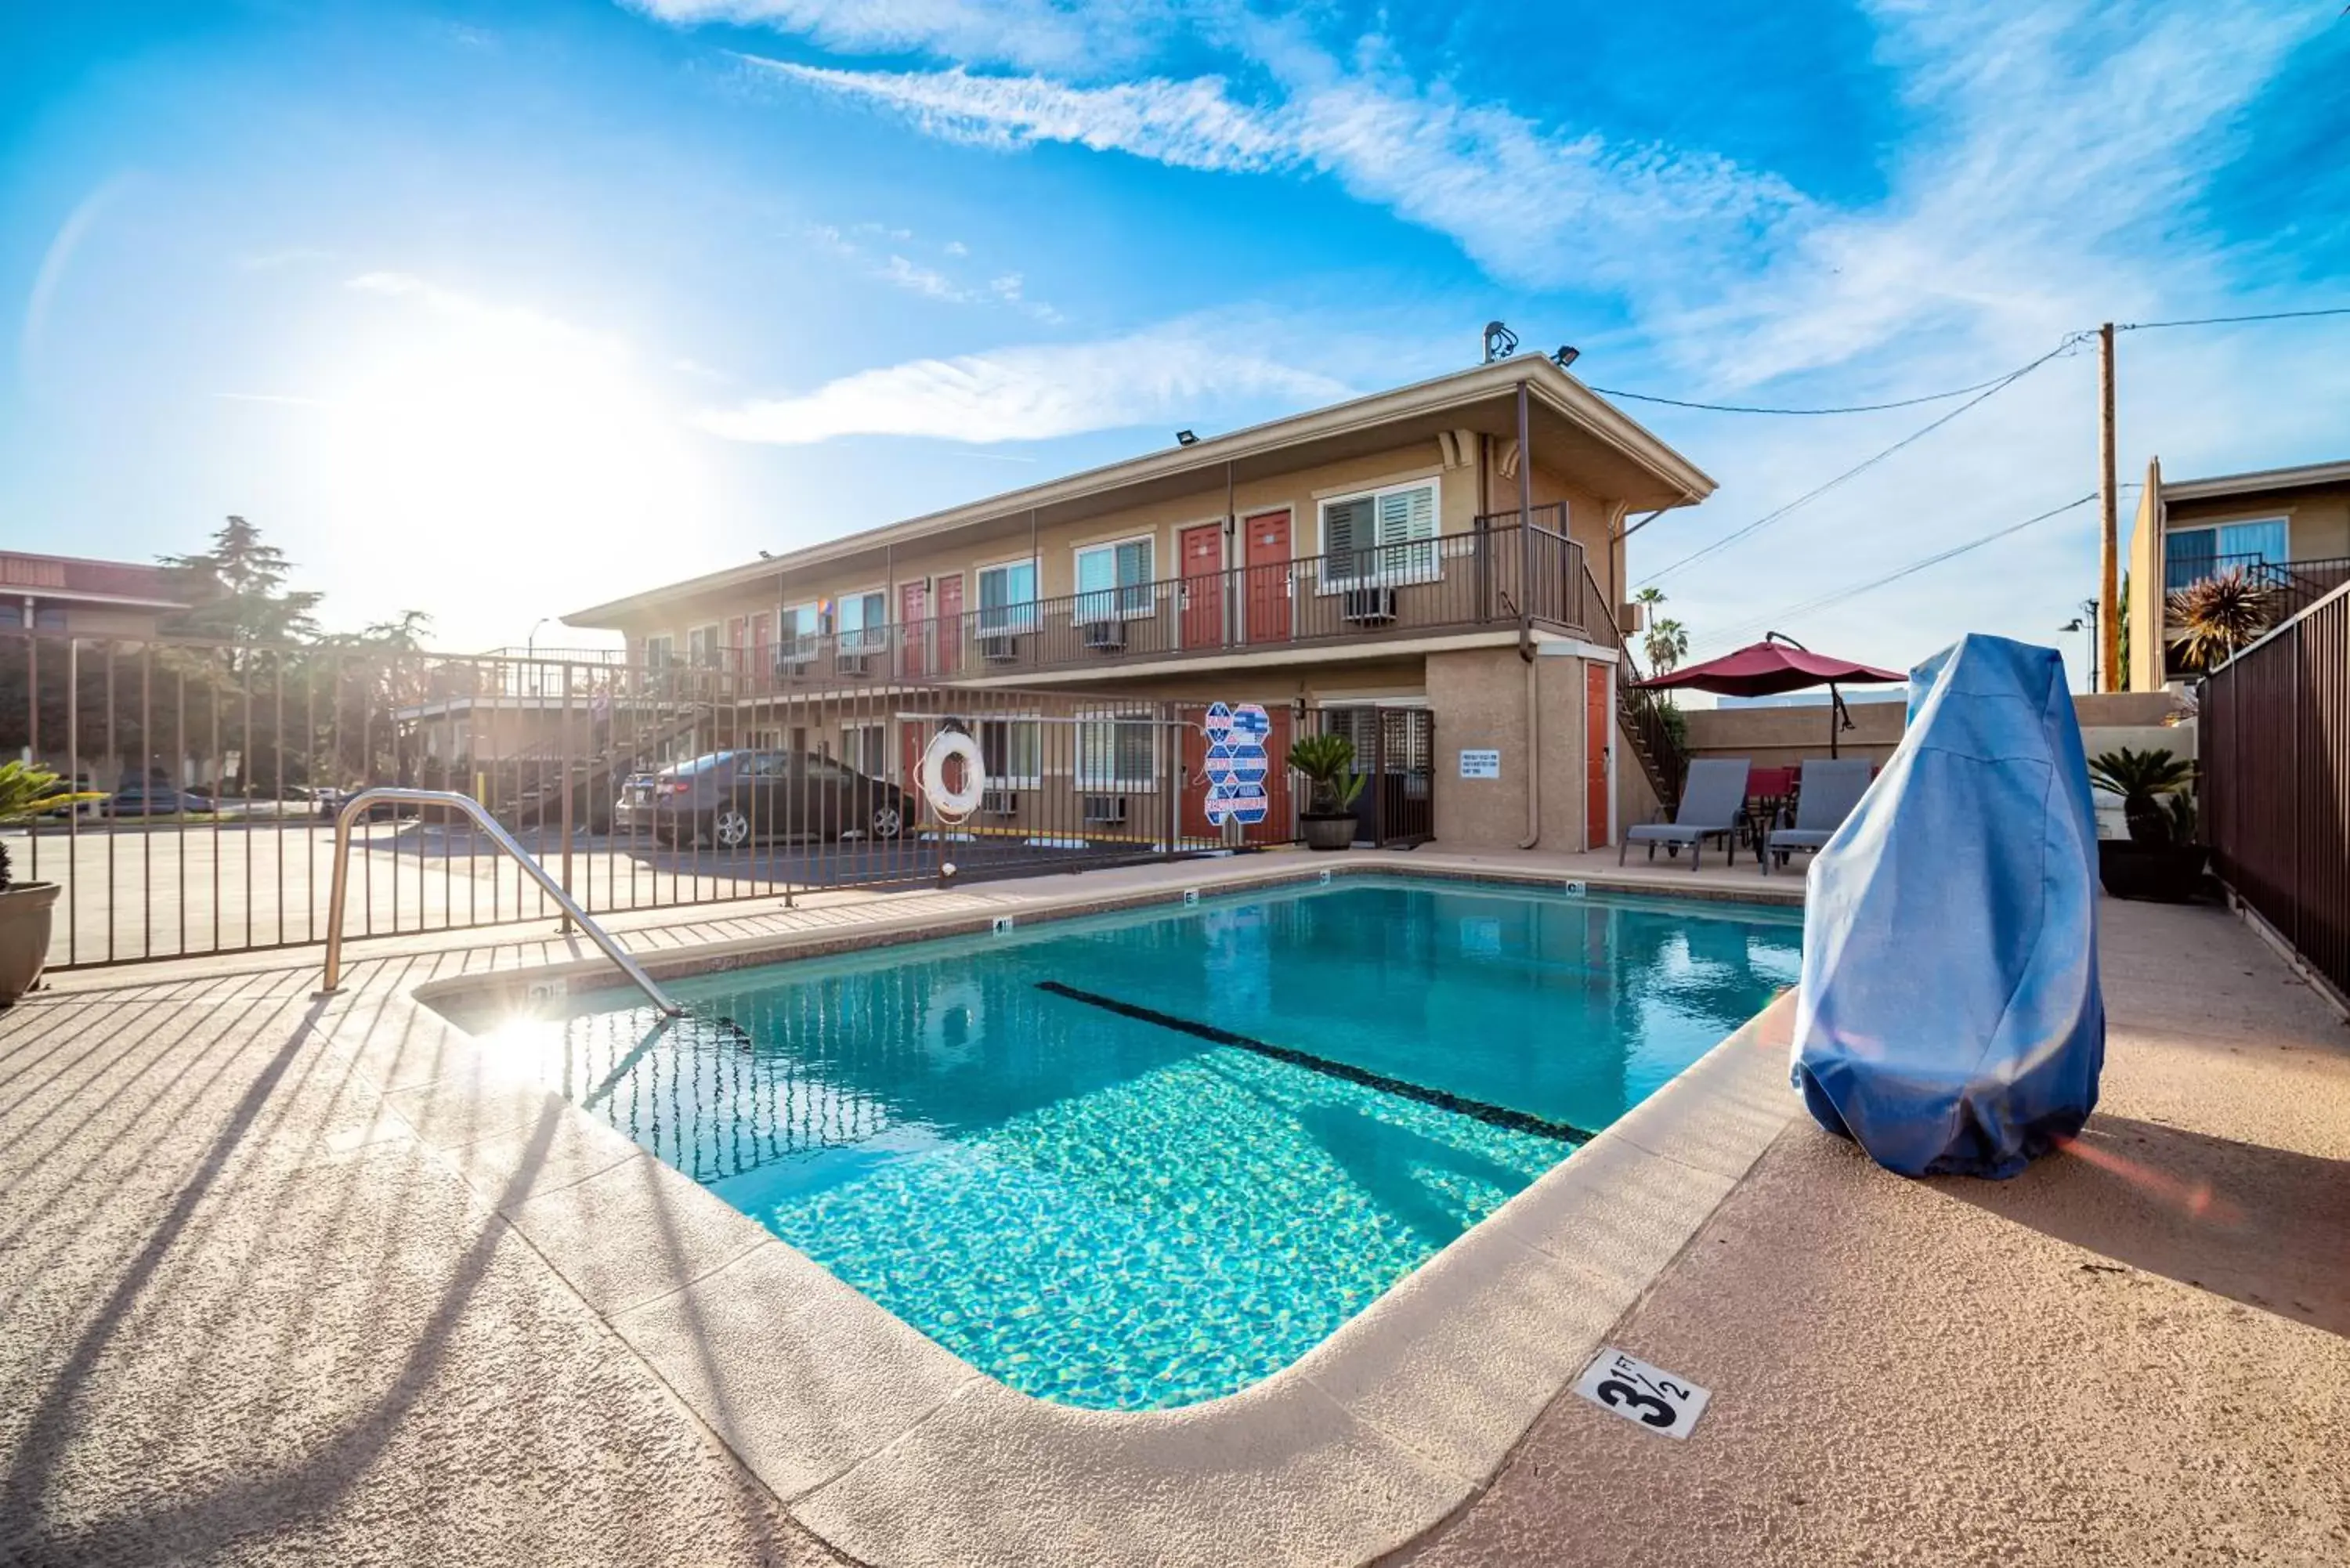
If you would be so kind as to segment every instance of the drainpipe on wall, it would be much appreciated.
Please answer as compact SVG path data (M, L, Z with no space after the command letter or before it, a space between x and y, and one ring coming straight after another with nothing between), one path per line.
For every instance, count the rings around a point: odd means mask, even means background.
M1518 846L1522 849L1534 849L1541 838L1540 716L1538 696L1538 668L1532 638L1531 446L1527 382L1522 379L1516 386L1516 418L1520 503L1519 535L1521 558L1519 650L1523 666L1525 686L1527 835Z

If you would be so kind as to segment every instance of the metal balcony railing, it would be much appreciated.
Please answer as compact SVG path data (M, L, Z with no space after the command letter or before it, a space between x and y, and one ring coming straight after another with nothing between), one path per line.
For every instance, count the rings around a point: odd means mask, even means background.
M854 684L865 680L961 680L1038 670L1069 671L1238 650L1334 645L1515 625L1524 614L1539 628L1614 637L1602 596L1593 587L1581 545L1564 535L1561 507L1539 506L1523 522L1516 512L1478 517L1470 531L1108 587L881 627L795 639L784 644L715 649L701 665L737 696Z

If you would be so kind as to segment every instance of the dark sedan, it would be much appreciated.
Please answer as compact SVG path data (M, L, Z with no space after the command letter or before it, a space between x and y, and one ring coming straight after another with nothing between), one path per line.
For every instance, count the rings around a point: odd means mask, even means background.
M613 830L623 836L648 833L663 844L706 843L730 850L759 838L793 837L897 839L910 819L908 800L896 785L858 773L835 759L803 752L740 750L712 753L627 779L615 804Z

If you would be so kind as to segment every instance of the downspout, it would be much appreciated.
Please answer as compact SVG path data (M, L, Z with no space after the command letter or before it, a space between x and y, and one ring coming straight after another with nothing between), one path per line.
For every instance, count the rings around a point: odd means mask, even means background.
M1527 834L1518 846L1522 851L1535 848L1541 836L1540 712L1538 696L1539 668L1532 639L1531 452L1528 385L1523 379L1516 386L1516 426L1520 512L1519 650L1523 668L1528 751L1526 766Z

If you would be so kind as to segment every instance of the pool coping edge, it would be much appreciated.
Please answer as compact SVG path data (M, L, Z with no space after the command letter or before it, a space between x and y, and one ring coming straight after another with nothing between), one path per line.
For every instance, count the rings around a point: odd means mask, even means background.
M353 992L376 991L371 1022L430 1054L427 1076L369 1070L418 1131L803 1524L847 1555L873 1563L1166 1562L1179 1542L1200 1562L1369 1562L1417 1539L1471 1499L1800 1108L1784 1077L1793 992L1788 992L1289 1366L1231 1397L1168 1411L1081 1410L1022 1395L947 1351L689 1179L679 1176L560 1097L521 1084L434 1003L578 976L610 984L609 966L592 959L401 982L411 967L381 960ZM663 979L988 930L995 916L985 910L748 939L642 955L648 971ZM1185 881L1204 896L1383 874L1560 890L1564 877L1383 857L1217 867ZM1183 887L1072 892L1017 911L1024 925L1182 902ZM720 1261L651 1289L623 1289L650 1223L679 1262L681 1236ZM598 1184L666 1189L608 1236L571 1210ZM1589 879L1591 889L1684 898L1676 889ZM1742 888L1708 892L1731 902L1787 904ZM356 993L337 1027L361 1012Z

